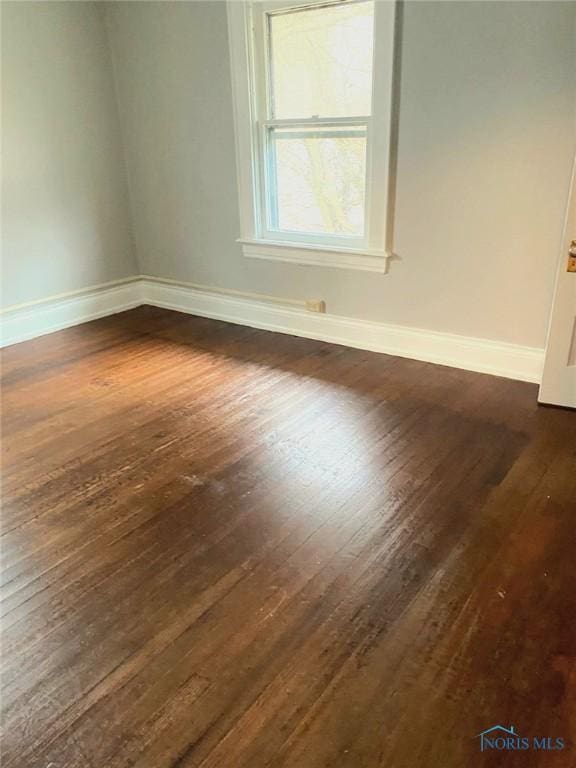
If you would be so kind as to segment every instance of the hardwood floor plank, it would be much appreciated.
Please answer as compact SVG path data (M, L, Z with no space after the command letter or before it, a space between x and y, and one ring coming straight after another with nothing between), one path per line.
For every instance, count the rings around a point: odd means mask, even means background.
M566 738L567 748L554 755L534 751L491 753L490 766L576 766L576 594L573 563L576 540L576 414L537 407L535 386L144 307L3 350L4 500L2 548L2 649L3 765L9 768L56 767L235 768L416 768L485 767L475 735L495 723L515 724L521 734Z

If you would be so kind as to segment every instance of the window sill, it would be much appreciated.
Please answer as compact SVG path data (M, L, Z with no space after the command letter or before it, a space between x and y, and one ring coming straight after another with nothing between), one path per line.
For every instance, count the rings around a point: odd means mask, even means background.
M387 272L387 263L389 256L386 252L367 249L350 249L334 247L327 247L254 239L240 239L236 242L242 243L242 250L244 257L306 265L330 267L344 269L383 273Z

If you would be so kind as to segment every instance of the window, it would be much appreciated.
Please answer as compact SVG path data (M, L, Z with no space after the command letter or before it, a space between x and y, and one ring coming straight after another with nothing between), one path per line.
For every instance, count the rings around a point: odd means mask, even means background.
M300 4L271 2L251 3L231 1L228 5L237 144L239 186L243 250L246 256L352 268L385 271L387 252L387 212L395 3L375 0L341 0Z

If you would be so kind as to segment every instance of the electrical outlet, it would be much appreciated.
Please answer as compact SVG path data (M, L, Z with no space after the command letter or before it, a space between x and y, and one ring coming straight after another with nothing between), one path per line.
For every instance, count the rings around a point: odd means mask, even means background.
M319 313L325 313L326 309L325 301L321 300L307 300L305 304L307 311Z

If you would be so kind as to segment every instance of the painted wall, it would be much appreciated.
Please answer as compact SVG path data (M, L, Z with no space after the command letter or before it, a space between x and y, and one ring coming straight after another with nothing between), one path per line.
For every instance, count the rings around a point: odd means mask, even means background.
M3 217L2 230L3 264L2 294L4 306L23 303L135 274L137 270L131 227L119 122L102 9L97 4L84 2L2 2L2 45Z
M3 2L3 304L12 305L112 280L139 272L289 298L323 298L332 313L541 347L544 343L575 136L576 4L569 2L408 2L404 9L395 240L397 256L386 276L243 259L235 240L239 232L236 187L233 124L225 3L221 0L206 2ZM120 128L114 90L115 68L131 194L130 216ZM138 266L130 230L136 238Z
M235 241L239 231L236 190L233 120L225 4L217 0L209 2L124 2L107 4L107 16L118 81L132 193L133 219L143 273L293 298L324 298L331 313L543 347L559 248L575 134L576 3L566 2L407 2L404 13L395 249L399 257L384 276L331 269L254 261L243 258Z

